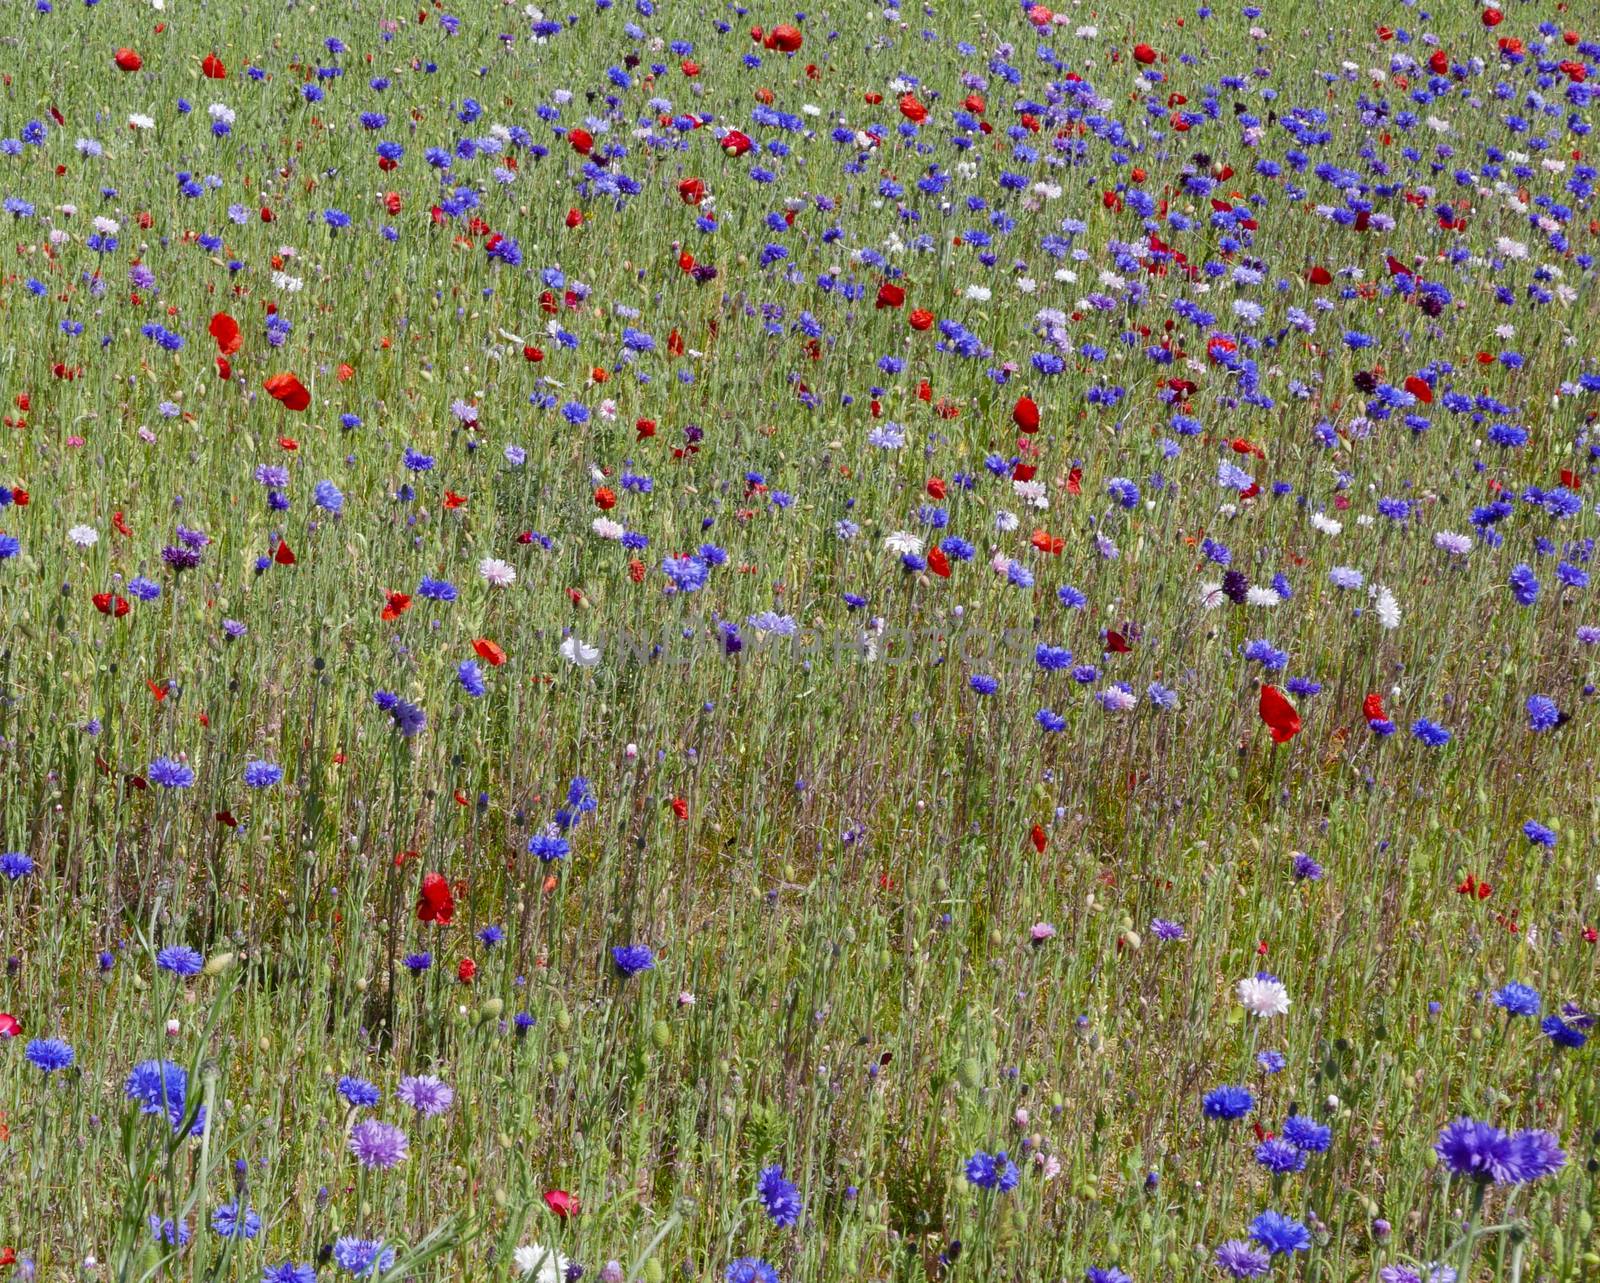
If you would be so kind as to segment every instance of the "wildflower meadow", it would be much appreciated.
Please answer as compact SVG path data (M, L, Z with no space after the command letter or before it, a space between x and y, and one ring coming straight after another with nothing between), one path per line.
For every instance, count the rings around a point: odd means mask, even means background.
M1600 422L1600 8L1579 0L1155 0L786 7L761 0L7 0L0 33L0 1281L1012 1283L1555 1283L1600 1278L1600 832Z

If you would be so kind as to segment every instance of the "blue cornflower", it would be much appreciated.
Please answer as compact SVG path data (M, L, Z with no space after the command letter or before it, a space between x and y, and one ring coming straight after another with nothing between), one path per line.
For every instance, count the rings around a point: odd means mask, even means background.
M528 846L528 852L535 855L543 862L564 859L570 852L570 845L566 839L550 832L542 832L534 835L530 840Z
M1543 732L1554 728L1560 724L1562 719L1559 707L1554 700L1545 695L1535 694L1526 699L1526 707L1530 730L1537 732Z
M1539 596L1540 584L1530 567L1524 563L1514 567L1509 576L1508 582L1515 599L1521 606L1532 606Z
M468 660L460 663L457 669L457 680L466 694L474 698L482 697L487 689L480 666L474 661Z
M1302 1114L1292 1114L1285 1120L1282 1130L1283 1138L1300 1150L1308 1152L1326 1152L1331 1144L1331 1129Z
M655 958L649 946L639 944L612 947L611 954L614 964L623 977L630 978L655 967Z
M261 1283L316 1283L316 1271L310 1263L296 1263L287 1261L277 1265L267 1267L263 1273Z
M1249 1226L1251 1239L1273 1255L1285 1254L1308 1250L1311 1245L1311 1236L1304 1225L1275 1211L1267 1210L1258 1215Z
M248 788L259 789L269 788L282 780L284 773L282 766L263 760L251 760L246 763L243 772L243 781Z
M31 1040L26 1046L24 1053L27 1060L47 1075L66 1069L74 1063L75 1053L72 1047L63 1040L52 1038Z
M257 1236L261 1228L261 1219L256 1211L247 1207L241 1209L237 1201L218 1206L213 1212L211 1220L211 1229L221 1237L250 1240Z
M204 958L197 950L185 945L167 946L156 955L156 964L158 968L186 978L199 974L204 966Z
M380 1101L380 1090L372 1083L357 1076L346 1075L340 1077L337 1083L337 1091L353 1108L374 1108Z
M1556 1048L1576 1050L1582 1048L1587 1040L1587 1036L1578 1029L1567 1023L1557 1016L1552 1015L1545 1018L1541 1023L1541 1030Z
M1452 735L1448 730L1426 718L1417 718L1410 727L1412 736L1427 747L1441 747L1450 742Z
M772 1223L779 1228L790 1228L798 1221L803 1209L803 1204L796 1186L784 1179L782 1165L770 1165L759 1173L757 1193Z
M150 782L166 789L186 789L192 787L195 782L195 773L191 767L172 758L160 757L150 763L147 772Z
M335 1241L332 1253L334 1263L341 1269L357 1277L372 1277L386 1273L393 1265L396 1254L395 1249L385 1247L382 1239L372 1240L362 1239L352 1236L342 1236Z
M134 1065L125 1084L125 1097L139 1105L141 1114L165 1116L175 1133L179 1131L185 1118L188 1080L186 1070L169 1060L149 1060ZM203 1106L198 1109L189 1129L190 1134L197 1134L205 1130L206 1112Z
M10 881L17 881L32 874L35 870L35 862L23 852L9 852L0 855L0 874Z
M1234 1085L1222 1085L1207 1093L1202 1100L1203 1114L1209 1118L1225 1121L1237 1119L1248 1113L1253 1106L1253 1097L1246 1087Z
M332 481L324 480L317 483L314 489L314 502L317 507L333 514L339 514L342 510L345 498Z
M1275 1175L1284 1175L1302 1171L1306 1165L1305 1153L1286 1140L1272 1139L1263 1142L1257 1146L1254 1157L1257 1164Z
M1506 1011L1509 1017L1533 1017L1538 1015L1541 1004L1540 996L1531 986L1517 982L1510 982L1491 995L1493 1002Z

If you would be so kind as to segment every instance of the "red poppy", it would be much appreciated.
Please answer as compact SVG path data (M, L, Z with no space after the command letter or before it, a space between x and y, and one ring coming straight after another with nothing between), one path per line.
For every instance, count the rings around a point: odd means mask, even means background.
M684 204L697 207L704 199L706 192L705 183L698 178L689 178L680 181L677 186L679 197Z
M1012 414L1013 422L1022 432L1031 434L1038 431L1040 424L1040 411L1036 403L1029 397L1025 395L1018 399L1013 408Z
M202 72L209 79L224 79L228 76L225 64L212 52L202 62Z
M581 1205L576 1197L563 1190L552 1189L543 1192L543 1199L546 1205L562 1222L579 1213Z
M890 282L886 282L880 285L875 298L875 307L880 310L887 308L898 308L902 306L905 300L905 292L903 288Z
M269 377L264 384L265 390L288 410L298 412L307 409L311 400L309 392L293 373L283 372Z
M1382 696L1377 693L1368 693L1363 702L1363 715L1369 722L1389 720L1383 706Z
M0 1012L0 1037L9 1038L20 1036L22 1029L21 1023L11 1014L6 1012Z
M236 829L238 823L236 818L232 814L230 810L224 809L215 813L214 818L218 823L231 829Z
M1499 25L1503 20L1504 14L1497 8L1485 8L1482 12L1482 22L1485 27L1492 28Z
M225 356L237 353L243 345L242 333L236 321L227 312L217 312L211 319L207 329L216 342L220 354Z
M494 667L502 666L506 661L507 657L503 649L494 642L486 638L478 638L473 641L472 645L475 652L479 657Z
M1031 832L1031 840L1037 852L1043 854L1047 843L1047 835L1041 825L1033 824Z
M654 436L657 429L657 425L654 420L641 418L636 421L635 426L637 435L636 440L641 441Z
M947 556L940 547L935 546L928 551L927 560L928 568L941 578L949 578L951 573L951 567Z
M928 110L914 95L908 92L901 97L898 104L899 111L908 120L916 124L924 123L928 116Z
M1106 648L1110 653L1131 653L1131 646L1121 633L1113 629L1108 629L1105 634Z
M578 208L574 207L569 209L565 218L565 224L568 229L574 229L580 226L583 221L583 214Z
M1331 274L1326 268L1319 266L1313 266L1308 273L1308 279L1311 284L1318 286L1325 286L1331 284L1333 278Z
M280 538L274 553L274 560L277 564L286 566L297 564L297 559L286 540Z
M1157 52L1147 44L1141 43L1134 46L1133 55L1136 62L1142 65L1149 65L1155 62L1157 58Z
M909 323L912 329L921 332L929 330L935 322L934 314L924 309L916 309L910 312Z
M130 610L130 604L125 598L107 593L100 593L93 596L93 603L101 613L120 618L128 614Z
M598 487L594 493L594 503L603 511L609 511L615 507L617 500L616 493L607 487Z
M1409 375L1404 382L1404 388L1423 404L1431 404L1433 400L1433 390L1426 380L1417 375Z
M391 591L386 596L386 603L381 612L380 619L386 621L392 621L407 610L411 604L411 595Z
M475 962L468 956L460 960L457 970L458 981L463 984L470 984L474 978L477 970Z
M673 811L675 815L679 820L683 820L687 819L688 813L688 804L685 798L678 797L672 800L671 805Z
M443 507L448 510L458 509L466 505L468 501L467 497L450 490L446 490L443 501Z
M418 921L435 922L445 926L452 921L455 904L447 881L440 873L429 873L424 877L416 912Z
M152 696L158 703L164 700L167 696L169 692L169 687L164 684L159 685L153 681L146 679L147 686Z
M1030 541L1033 547L1040 551L1050 555L1060 555L1064 549L1065 543L1064 537L1053 536L1041 528L1035 530L1032 535Z
M231 363L224 357L220 355L214 358L217 369L218 377L223 380L230 380L232 371Z
M591 153L594 143L594 138L586 129L576 128L568 132L568 140L574 151L580 155L587 156Z
M786 24L779 24L768 32L763 43L765 48L791 54L796 52L802 47L803 39L801 32L794 27Z
M1443 75L1449 68L1449 62L1448 55L1441 49L1435 49L1429 58L1428 63L1431 70L1436 74Z
M736 129L730 129L722 137L720 145L725 154L731 157L738 157L747 153L750 149L752 144L748 136Z
M114 57L115 65L122 71L131 73L139 71L143 65L142 59L136 51L130 48L123 47L116 50Z
M1301 720L1292 703L1275 686L1264 684L1261 688L1258 707L1260 718L1269 727L1274 743L1288 743L1301 729Z

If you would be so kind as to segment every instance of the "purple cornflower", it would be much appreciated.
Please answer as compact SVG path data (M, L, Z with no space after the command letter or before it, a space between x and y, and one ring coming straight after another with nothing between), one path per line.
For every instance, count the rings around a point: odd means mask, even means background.
M411 1106L421 1117L432 1117L443 1113L451 1107L455 1098L454 1090L435 1075L401 1077L394 1094L401 1102Z
M358 1123L352 1128L348 1144L350 1151L364 1167L386 1169L394 1167L407 1157L409 1145L407 1136L399 1127L378 1120L368 1119Z

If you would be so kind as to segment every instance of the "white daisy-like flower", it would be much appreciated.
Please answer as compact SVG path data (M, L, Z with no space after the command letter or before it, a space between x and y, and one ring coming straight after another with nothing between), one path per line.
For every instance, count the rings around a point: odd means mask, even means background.
M93 527L82 524L72 526L66 534L71 543L80 548L88 548L93 546L99 541L99 534Z
M558 652L572 664L582 668L593 667L599 663L601 656L600 648L584 642L574 634L563 641Z
M1252 976L1240 980L1236 986L1236 994L1241 1004L1248 1013L1262 1019L1287 1014L1291 1002L1281 981L1266 976Z
M569 1261L553 1248L547 1248L537 1243L530 1243L516 1249L513 1255L513 1263L519 1274L533 1279L535 1283L565 1283Z
M884 546L887 551L898 556L909 555L920 555L924 550L924 540L914 533L903 531L896 531L887 536L884 541Z
M501 559L489 557L484 557L478 564L478 573L490 585L497 588L508 587L515 582L517 575L515 568L509 563Z

